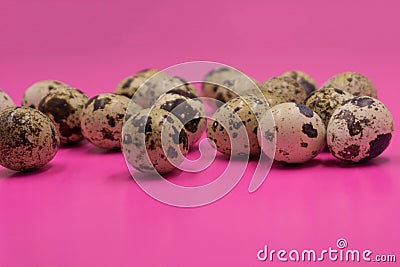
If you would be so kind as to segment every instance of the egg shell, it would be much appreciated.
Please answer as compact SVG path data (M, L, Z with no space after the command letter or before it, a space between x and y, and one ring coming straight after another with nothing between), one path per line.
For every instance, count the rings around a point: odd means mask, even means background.
M138 72L134 75L125 78L119 83L115 89L115 93L124 95L130 98L134 95L138 88L147 80L151 77L161 71L158 70L153 68L148 68L150 69L145 69Z
M153 173L157 172L163 174L173 171L183 160L188 151L188 138L186 133L180 120L170 113L161 109L151 108L153 109L145 109L137 113L124 124L122 133L123 139L123 152L128 163L137 170L144 173ZM164 137L162 140L162 134Z
M270 107L272 107L279 104L288 102L287 101L287 98L281 95L270 91L262 90L261 92L265 98Z
M253 95L244 95L244 96L232 99L223 105L214 113L209 122L207 128L207 137L214 142L218 151L226 155L231 155L236 157L251 156L259 155L261 150L257 140L257 131L259 121L263 115L267 113L269 109L268 105L264 100L260 99Z
M225 103L232 99L242 95L249 94L253 92L258 89L258 81L255 79L247 76L241 72L235 69L227 67L218 67L207 74L202 85L203 96L207 97L214 98Z
M202 84L202 88L203 96L206 97L212 98L216 98L217 92L217 90L219 86L220 83L221 85L225 77L229 77L229 73L232 72L232 69L228 67L216 67L207 73Z
M206 127L206 113L205 108L201 100L197 98L191 99L176 93L167 93L160 97L155 104L154 108L162 109L172 113L174 115L185 125L184 128L188 136L188 145L191 146L195 144L199 140L203 133Z
M31 108L35 108L37 109L41 100L52 90L61 87L67 87L69 86L60 81L54 80L43 80L36 82L28 87L23 96L22 101L22 106L31 107Z
M361 74L353 72L345 72L336 75L332 77L327 81L323 84L322 88L331 87L339 89L350 93L356 96L368 96L372 97L377 98L377 91L373 83L365 76Z
M294 79L290 77L284 76L274 77L269 79L262 84L260 88L261 90L276 95L278 95L286 99L286 102L294 102L299 104L303 103L307 96L307 93L303 86Z
M305 101L305 105L310 108L320 116L324 123L327 128L328 123L333 113L337 107L341 105L348 100L354 98L354 95L336 88L330 88L326 87L316 91L311 94Z
M148 80L139 88L133 96L132 99L136 104L145 108L148 108L153 106L159 97L170 90L176 89L180 89L195 95L199 98L199 93L195 87L187 81L179 77L174 76L170 76L164 73L160 72Z
M57 152L60 144L59 137L55 128L50 119L38 110L27 107L11 107L0 112L0 164L6 168L18 171L25 171L37 169L44 166L53 159Z
M277 161L289 163L303 163L309 161L320 153L326 145L326 130L323 121L317 114L307 107L303 105L294 103L283 103L270 108L275 122L275 128L272 124L258 132L258 137L260 144L262 144L263 150L268 157L273 157ZM276 147L274 155L269 149L263 149L276 144Z
M125 96L116 94L104 93L91 98L84 106L81 117L81 127L83 136L93 144L98 147L106 149L117 149L121 147L121 135L124 116L130 101L130 99Z
M56 127L59 134L62 145L78 143L84 138L81 132L81 116L84 106L88 100L88 98L84 93L77 89L69 87L62 87L51 90L41 101L38 108L38 109L50 118Z
M369 160L378 156L389 146L394 129L393 118L390 112L384 104L375 98L364 96L362 97L355 97L336 109L329 122L327 130L327 138L328 148L335 157L341 160L351 162L357 162Z
M285 76L290 77L294 79L301 85L302 85L306 92L307 96L311 94L313 92L317 90L317 86L315 80L308 74L304 72L299 70L294 70L296 71L289 71L282 74L281 76Z
M5 92L0 89L0 111L4 110L5 109L10 107L14 107L15 105L13 101L9 95Z

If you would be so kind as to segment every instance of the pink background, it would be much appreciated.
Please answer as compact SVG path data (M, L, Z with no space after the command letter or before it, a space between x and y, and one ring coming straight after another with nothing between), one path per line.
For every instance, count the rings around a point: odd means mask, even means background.
M252 194L247 193L251 168L232 192L212 205L193 209L176 208L159 203L145 194L130 177L121 153L106 153L85 143L79 147L62 149L47 169L27 176L0 168L0 266L4 267L157 266L279 266L286 263L257 261L256 252L266 244L272 249L324 249L335 246L337 238L346 238L350 249L371 249L376 254L395 254L400 262L400 179L400 136L396 131L391 144L380 158L361 166L347 167L325 153L304 166L290 168L274 165L266 181L258 191ZM182 62L194 60L211 60L234 66L261 80L291 69L302 69L315 77L319 85L338 72L357 71L367 75L377 86L380 98L394 114L396 130L399 123L400 18L398 1L244 1L240 3L204 1L76 1L20 1L2 0L0 10L0 88L8 92L16 102L20 102L24 90L35 81L43 79L58 79L82 89L91 96L104 92L111 92L122 78L146 67L164 68ZM200 176L180 175L175 181L209 179L214 175L212 167ZM324 261L323 266L366 266L362 264ZM315 263L296 263L315 267ZM397 266L382 262L381 266Z

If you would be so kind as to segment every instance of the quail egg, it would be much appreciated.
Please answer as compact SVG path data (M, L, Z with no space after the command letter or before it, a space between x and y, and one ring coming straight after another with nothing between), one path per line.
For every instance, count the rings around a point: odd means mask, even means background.
M333 114L329 122L327 130L327 139L328 147L332 154L337 158L344 161L355 162L365 161L379 156L388 146L391 140L394 129L393 118L390 112L384 104L375 98L364 96L362 97L355 97L336 109Z
M4 91L0 90L0 111L9 107L14 107L15 105L13 101L10 96L6 93Z
M377 98L377 91L373 83L366 77L361 74L353 72L347 72L339 74L332 77L327 81L323 84L322 88L329 87L336 88L350 93L356 96L368 96L372 97Z
M145 69L139 72L132 76L127 77L120 82L117 86L115 90L115 93L124 95L130 98L134 95L139 87L147 80L154 75L160 72L159 70L152 68L148 68L150 69Z
M354 95L336 88L328 88L326 87L316 91L311 94L305 101L305 105L310 108L320 116L324 123L327 128L328 123L333 113L337 107L341 105L346 101L354 98Z
M208 124L206 133L208 138L214 142L218 151L226 155L231 155L237 157L255 156L259 155L261 150L257 140L257 130L261 117L268 112L269 108L267 103L263 100L253 95L243 95L245 96L235 98L222 105L212 116Z
M205 97L214 98L224 103L232 99L242 95L249 94L253 92L258 89L258 82L254 78L250 78L245 75L239 71L235 69L227 67L218 67L209 72L206 76L202 85L203 93Z
M271 124L258 132L258 137L260 144L262 144L263 150L269 158L273 158L277 161L289 163L301 163L309 161L322 151L326 144L326 130L323 121L317 114L307 107L303 105L294 103L282 103L271 108L275 125ZM265 149L275 144L276 141L276 146L275 153L271 153L271 150Z
M22 99L22 106L31 107L31 108L35 108L37 109L41 100L52 90L61 87L68 87L65 83L55 80L43 80L35 83L30 86L25 92Z
M169 91L169 90L178 89L178 88L191 94L193 94L199 97L199 93L195 87L187 81L179 77L174 76L170 76L164 73L160 72L148 80L137 90L132 99L135 103L145 108L148 108L152 106L160 96Z
M39 111L28 107L11 107L0 112L0 165L12 170L21 171L25 171L37 169L46 165L57 153L60 141L55 127L48 117Z
M153 108L151 109L145 109L137 113L133 116L124 124L122 133L123 143L122 145L125 158L129 164L139 171L145 173L153 173L157 172L163 174L173 171L184 159L184 155L188 153L188 138L182 124L179 119L167 111L160 109Z
M52 90L40 101L38 109L46 115L52 120L58 131L62 145L77 143L83 139L81 131L81 116L84 106L88 100L88 98L84 93L77 89L68 87L60 87Z
M271 94L279 95L286 99L286 102L294 102L300 104L302 104L306 98L307 94L303 86L294 79L290 77L284 76L277 76L279 77L274 77L264 82L261 86L261 91L265 91Z
M85 105L82 111L81 120L81 128L83 136L93 144L98 147L106 149L117 149L121 147L121 135L124 116L130 101L130 99L122 95L104 93L91 98Z
M296 80L299 84L303 86L303 87L306 91L307 96L309 95L316 90L317 90L317 86L315 81L311 76L306 73L302 71L296 70L298 71L289 71L282 74L281 76L287 76L292 78Z
M154 108L162 109L172 113L174 115L184 124L184 128L187 134L188 138L188 143L189 147L195 144L199 140L203 133L206 127L206 112L203 103L197 98L191 99L181 95L174 93L167 93L160 97L155 104Z
M272 107L279 104L287 102L287 98L280 94L278 94L274 92L270 91L262 90L261 92L265 98L270 107Z

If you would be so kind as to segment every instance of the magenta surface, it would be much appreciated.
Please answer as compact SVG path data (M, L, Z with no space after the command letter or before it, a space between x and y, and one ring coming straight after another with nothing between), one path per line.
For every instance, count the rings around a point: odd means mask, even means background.
M398 263L368 263L372 266L398 266L400 259L400 141L397 129L400 124L399 104L400 30L399 3L395 1L258 1L226 2L201 1L190 3L186 1L149 2L145 1L14 1L4 0L0 9L0 88L8 92L18 104L26 88L35 81L45 79L58 79L83 90L92 96L102 92L112 92L119 81L126 76L148 67L164 68L175 64L193 60L207 60L220 62L239 68L261 81L287 70L300 69L310 73L320 85L332 75L345 71L357 71L369 77L378 89L379 97L391 111L395 120L395 133L390 146L379 158L363 165L346 166L324 152L308 164L288 168L275 163L262 188L249 195L248 188L254 163L250 163L243 178L230 194L211 205L190 209L171 207L154 200L141 190L130 176L121 153L105 153L85 142L79 147L61 149L48 168L36 173L20 174L0 167L0 267L48 266L69 267L102 266L285 266L279 260L260 262L256 253L266 245L271 249L300 250L337 248L336 242L340 237L347 240L349 249L372 250L375 255L395 254ZM180 174L172 179L178 184L195 185L209 183L221 170L217 169L225 164L217 162L201 174ZM302 266L365 266L366 262L352 263L326 260L320 263L300 262L290 264Z

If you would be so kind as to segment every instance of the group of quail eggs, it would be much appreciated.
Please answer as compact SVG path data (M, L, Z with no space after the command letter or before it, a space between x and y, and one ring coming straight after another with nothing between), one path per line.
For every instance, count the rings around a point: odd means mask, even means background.
M378 156L388 147L393 134L393 118L386 106L378 100L376 88L369 79L359 73L347 72L332 76L318 91L315 81L307 74L301 71L290 71L260 83L235 69L227 67L216 67L205 76L200 93L194 85L179 77L170 75L155 69L146 69L122 80L113 93L104 93L90 98L83 92L60 81L46 80L34 83L23 93L22 106L16 107L8 95L0 89L0 165L13 170L26 171L44 167L56 154L60 145L74 145L86 139L96 146L105 149L122 149L128 163L140 172L164 174L174 170L181 162L190 149L200 140L204 133L218 151L230 157L256 157L263 153L277 161L288 163L303 163L312 159L325 149L329 149L334 157L347 162L362 162ZM215 105L216 110L208 120L206 114L206 105ZM259 124L267 118L268 123Z

